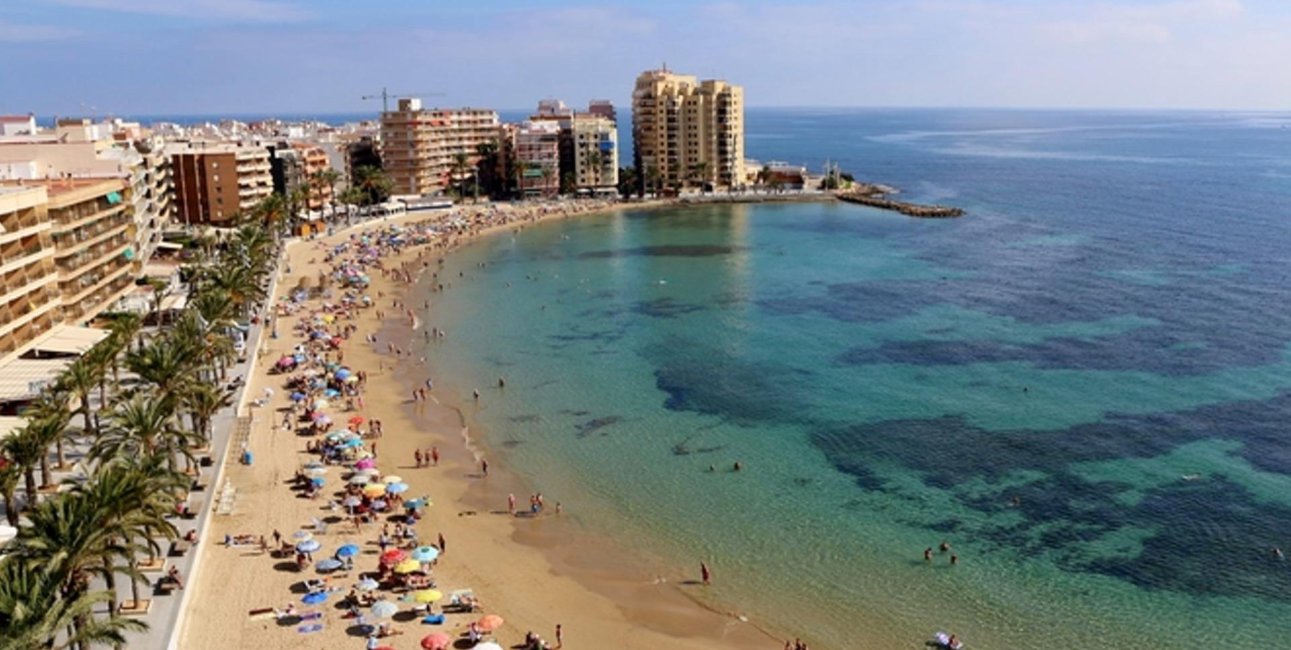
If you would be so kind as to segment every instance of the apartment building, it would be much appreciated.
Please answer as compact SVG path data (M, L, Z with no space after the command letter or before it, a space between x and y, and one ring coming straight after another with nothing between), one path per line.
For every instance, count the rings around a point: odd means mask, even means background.
M175 189L175 218L186 225L195 224L229 227L234 226L241 215L248 213L273 192L273 182L268 150L263 147L201 142L171 145L167 151L170 156Z
M51 235L52 226L47 213L48 194L43 186L0 186L0 358L4 358L53 328L59 321L60 297L53 257L54 251Z
M561 126L555 121L528 121L521 124L514 132L514 149L519 172L519 190L524 197L548 197L556 195L560 189L560 156Z
M480 145L491 142L499 137L499 118L494 110L468 108L454 109L425 109L418 98L399 99L397 110L382 113L380 150L383 168L392 181L394 194L421 195L439 192L458 180L458 157L464 155L471 171L479 158L478 149Z
M675 74L665 68L645 72L638 76L633 93L633 132L635 164L646 184L656 183L664 188L678 189L708 185L730 188L743 184L744 175L744 143L743 88L720 80L699 81L695 76Z
M127 293L134 283L134 222L125 179L67 179L42 181L48 196L47 210L61 302L60 317L64 323L83 323L93 318Z
M307 207L311 210L320 210L333 203L333 189L331 185L317 180L322 172L331 169L331 165L328 153L321 147L303 143L294 143L293 146L297 151L303 163L302 170L305 176L307 192Z
M581 193L610 194L617 192L618 178L618 145L617 128L615 122L602 114L580 113L571 118L570 136L572 141L574 167L573 171L576 190Z
M81 178L95 179L124 178L130 188L136 236L132 253L139 265L146 264L161 241L162 233L171 216L173 191L169 158L161 153L161 139L143 134L134 124L117 121L97 123L82 119L62 119L52 131L32 131L0 136L0 180L38 181L44 179Z

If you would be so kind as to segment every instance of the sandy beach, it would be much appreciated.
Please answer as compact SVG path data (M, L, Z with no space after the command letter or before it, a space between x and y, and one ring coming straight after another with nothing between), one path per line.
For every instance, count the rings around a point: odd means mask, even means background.
M357 415L381 420L383 435L370 441L382 474L398 474L410 486L407 497L429 495L434 501L414 528L422 544L434 544L441 535L446 547L432 573L441 592L470 588L481 601L483 613L500 615L507 621L493 636L504 647L519 646L531 630L556 648L555 627L561 624L568 647L660 648L781 647L781 642L734 616L708 610L696 598L698 566L691 575L653 576L631 560L621 558L613 540L599 539L560 517L549 501L538 516L512 516L506 509L506 494L517 494L520 510L527 510L527 488L495 462L483 477L478 460L490 454L473 435L460 407L431 389L427 401L414 401L411 391L429 374L416 351L425 337L393 303L407 295L414 270L433 269L441 255L471 239L541 221L616 208L589 203L501 208L462 206L452 215L435 215L436 223L457 222L454 233L382 258L384 269L408 268L409 274L396 279L373 271L367 292L376 303L343 323L355 328L341 347L345 367L366 373L362 406L349 413L338 402L330 412L338 423ZM277 337L262 341L247 400L274 393L264 406L244 405L243 412L252 416L249 450L255 461L249 466L238 462L239 449L231 449L224 476L237 490L232 515L216 515L202 535L200 569L187 587L192 592L177 646L183 648L244 647L364 647L366 638L338 602L363 573L377 569L379 523L359 530L326 506L343 474L334 466L320 498L308 499L289 489L294 476L312 456L304 451L309 438L276 426L290 403L283 375L268 373L275 360L301 343L296 316L281 317ZM338 590L327 602L312 607L301 604L301 581L322 576L311 566L300 572L291 557L275 558L253 546L224 546L225 536L289 534L312 529L315 518L331 522L316 538L322 547L315 557L328 557L344 543L361 546L352 571L330 574ZM413 227L429 219L422 213L366 224L312 240L290 242L274 302L306 278L314 281L330 269L325 252L353 236L397 225ZM413 606L391 597L402 608L391 624L396 635L380 639L380 646L417 649L423 637L437 631L460 637L482 613L448 614L444 625L427 625L404 611ZM288 606L321 612L320 629L302 633L299 620L249 612ZM442 454L438 466L417 468L414 453L434 447ZM388 353L390 345L414 352L397 357ZM321 298L302 303L304 310L320 308Z

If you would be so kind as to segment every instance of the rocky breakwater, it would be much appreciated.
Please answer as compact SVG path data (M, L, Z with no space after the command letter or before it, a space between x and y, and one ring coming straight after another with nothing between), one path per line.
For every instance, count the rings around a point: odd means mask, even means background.
M848 189L836 192L835 196L840 200L898 212L908 216L920 218L950 218L964 216L964 209L952 206L919 204L900 201L889 198L897 190L887 186L871 184L859 184Z

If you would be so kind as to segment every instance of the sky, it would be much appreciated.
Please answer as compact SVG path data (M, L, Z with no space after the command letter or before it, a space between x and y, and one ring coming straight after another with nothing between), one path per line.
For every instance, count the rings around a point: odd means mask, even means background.
M663 64L676 71L742 84L748 106L878 106L1281 110L1291 107L1291 0L760 0L727 1L523 0L4 0L0 31L0 113L149 115L342 113L380 110L380 101L360 99L386 88L396 94L423 94L428 104L513 109L533 106L540 98L557 97L577 107L596 97L626 105L636 74Z

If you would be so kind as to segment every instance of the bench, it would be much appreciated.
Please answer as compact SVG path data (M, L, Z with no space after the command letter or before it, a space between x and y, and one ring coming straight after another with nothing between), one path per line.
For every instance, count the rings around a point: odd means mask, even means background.
M175 589L179 588L179 583L168 576L162 576L155 584L155 590L157 594L164 595L170 595Z
M175 557L182 557L191 549L192 543L184 540L176 540L172 542L169 555Z
M181 517L185 519L195 519L202 508L204 502L200 499L192 499L187 505L187 509L181 513Z

